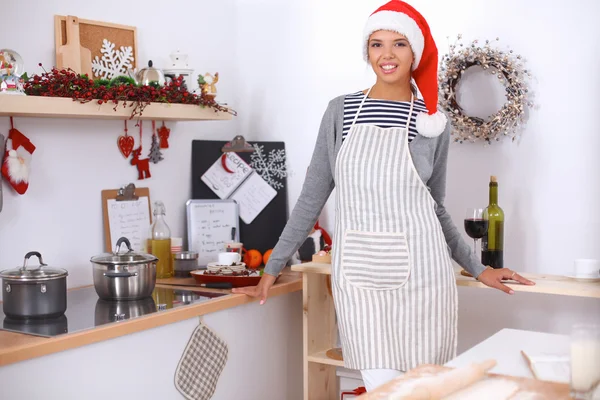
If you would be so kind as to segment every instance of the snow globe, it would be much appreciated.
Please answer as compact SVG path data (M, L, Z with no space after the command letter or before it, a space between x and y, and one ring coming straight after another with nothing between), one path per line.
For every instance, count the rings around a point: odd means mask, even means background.
M0 49L0 94L15 94L24 95L24 82L21 76L24 72L24 64L20 55L15 51L8 49Z

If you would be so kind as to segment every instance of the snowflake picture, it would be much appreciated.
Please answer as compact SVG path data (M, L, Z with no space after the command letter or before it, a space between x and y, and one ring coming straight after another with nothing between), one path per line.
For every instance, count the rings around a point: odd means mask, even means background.
M251 159L250 166L272 187L277 190L282 189L284 184L279 180L288 176L288 173L286 165L286 157L285 150L281 149L276 149L272 150L266 155L264 152L264 145L253 144L255 151L250 155Z
M106 79L111 79L118 76L127 74L127 70L133 67L134 58L133 55L133 50L131 46L125 47L121 46L118 50L115 50L115 44L103 38L103 44L101 50L102 56L101 60L97 55L92 62L92 70L95 76Z

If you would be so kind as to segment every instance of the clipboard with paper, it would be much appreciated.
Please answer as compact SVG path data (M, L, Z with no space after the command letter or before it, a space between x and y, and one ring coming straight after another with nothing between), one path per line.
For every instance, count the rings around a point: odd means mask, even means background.
M235 201L238 205L240 218L247 224L252 223L255 219L269 204L277 194L277 191L270 186L259 174L238 155L234 152L226 152L218 158L206 172L202 175L201 180L221 199L229 199Z

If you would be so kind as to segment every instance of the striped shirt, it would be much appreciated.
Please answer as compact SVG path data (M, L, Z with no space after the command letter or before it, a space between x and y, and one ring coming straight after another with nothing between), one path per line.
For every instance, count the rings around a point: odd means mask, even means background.
M358 124L371 124L382 128L399 127L405 127L410 109L410 102L406 101L400 101L382 100L367 98L364 103L356 122ZM346 138L360 104L365 95L361 90L345 97L344 104L344 119L342 140ZM409 143L417 135L416 124L416 117L419 112L428 112L422 99L415 99L409 127L409 133L408 137Z

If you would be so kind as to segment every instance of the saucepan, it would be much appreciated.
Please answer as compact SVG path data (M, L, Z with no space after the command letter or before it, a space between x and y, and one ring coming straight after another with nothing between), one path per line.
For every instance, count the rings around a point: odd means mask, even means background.
M62 316L67 308L67 277L68 273L65 269L48 267L43 261L42 256L37 250L25 254L23 266L1 272L3 296L3 311L6 316L13 319L36 318L54 318ZM39 260L39 266L32 269L27 267L28 259L35 255Z
M99 297L104 300L139 300L151 296L156 284L156 266L158 258L151 254L133 251L129 239L122 237L117 241L115 251L111 253L105 253L92 257L94 287ZM121 244L126 244L128 251L120 251Z

